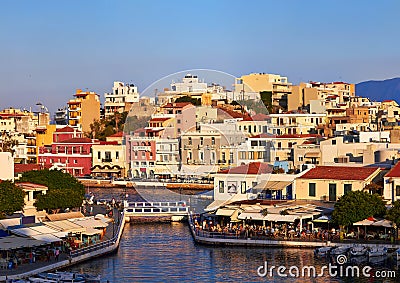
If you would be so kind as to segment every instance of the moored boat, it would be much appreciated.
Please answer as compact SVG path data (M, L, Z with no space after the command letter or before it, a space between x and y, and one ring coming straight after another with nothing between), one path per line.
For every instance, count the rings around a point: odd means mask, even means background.
M333 248L329 247L322 247L315 249L314 254L317 256L327 256L331 250Z
M348 252L350 248L349 246L339 246L337 247L332 249L330 252L331 255L340 255L348 253Z
M371 248L370 248L368 252L368 256L370 257L385 256L387 254L388 250L386 247L373 247Z
M354 247L350 248L350 254L353 256L360 256L367 255L368 249L364 246L352 246Z

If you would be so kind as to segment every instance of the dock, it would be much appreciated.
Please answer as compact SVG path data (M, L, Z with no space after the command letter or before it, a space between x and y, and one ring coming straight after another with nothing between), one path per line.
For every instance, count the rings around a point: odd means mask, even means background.
M190 214L188 216L189 228L194 241L199 244L218 246L232 246L255 247L285 248L299 248L314 249L322 247L334 247L354 245L361 245L369 248L384 247L390 250L396 250L400 248L400 244L398 244L387 242L383 243L360 241L330 241L299 239L273 239L265 237L241 237L237 235L217 232L212 232L201 230L196 230L193 220Z
M62 254L59 261L55 262L42 262L37 264L35 263L31 265L20 266L16 269L0 273L0 282L5 282L11 279L24 279L42 272L47 272L62 269L100 256L112 253L118 250L125 223L125 218L123 212L115 218L117 221L116 232L114 236L110 239L85 247L74 250L68 255ZM6 273L6 275L2 274Z

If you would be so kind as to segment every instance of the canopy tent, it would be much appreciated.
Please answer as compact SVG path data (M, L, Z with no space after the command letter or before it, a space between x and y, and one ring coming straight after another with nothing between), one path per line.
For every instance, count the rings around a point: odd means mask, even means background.
M46 245L47 243L43 241L38 240L31 238L27 238L15 236L11 236L4 238L0 238L0 250L4 250L3 251L21 248L28 247L32 247Z
M264 218L264 216L259 212L242 212L238 217L239 220L263 220Z
M93 218L80 218L71 220L70 221L82 227L87 228L104 228L108 227L108 224L100 220L97 220Z
M254 187L255 189L268 190L282 190L292 183L293 182L283 181L271 181L265 180L258 184Z
M19 218L12 218L8 219L4 219L0 220L0 226L4 228L5 229L6 229L10 226L17 226L21 224L21 219Z
M312 222L322 223L326 223L330 222L331 218L327 216L323 215L324 216L320 216L319 218L312 220Z
M219 216L224 216L231 217L236 210L236 209L219 208L216 212L216 215Z
M373 218L368 218L366 219L365 219L361 221L359 221L355 223L352 224L355 226L369 226L373 224L373 223L377 221Z
M267 214L264 218L264 220L272 222L294 222L295 220L300 218L300 216L298 215L289 215L271 214Z
M388 228L392 228L393 227L393 223L391 221L384 219L385 220L380 220L375 222L370 225L375 226L376 226Z
M87 228L86 231L82 232L83 235L92 236L92 235L101 234L102 232L102 230L91 228Z
M31 237L37 240L43 241L47 243L60 242L63 240L51 234L38 234L40 235L35 235Z
M67 220L62 220L58 221L48 222L44 222L42 223L49 227L56 230L66 232L80 233L86 230L85 229L85 228L79 225Z
M24 237L31 237L35 235L41 234L41 233L30 228L19 228L17 229L13 229L9 231L13 234L15 234Z

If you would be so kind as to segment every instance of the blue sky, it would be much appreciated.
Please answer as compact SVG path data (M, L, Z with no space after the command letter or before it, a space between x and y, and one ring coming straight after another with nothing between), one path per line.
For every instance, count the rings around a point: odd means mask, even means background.
M82 1L33 1L3 0L0 14L0 107L34 107L39 100L52 111L66 104L77 88L87 89L99 93L103 99L104 92L110 91L114 80L119 80L136 84L142 90L161 77L183 70L202 68L219 70L237 76L254 72L276 73L287 77L293 83L310 80L327 82L340 80L355 83L367 80L400 77L400 72L399 1L217 1L117 1L88 0Z

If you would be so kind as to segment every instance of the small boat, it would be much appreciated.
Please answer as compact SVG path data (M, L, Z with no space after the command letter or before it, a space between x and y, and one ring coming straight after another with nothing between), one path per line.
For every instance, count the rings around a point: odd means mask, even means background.
M383 256L387 255L388 249L385 247L373 247L369 249L368 254L369 257L374 257Z
M45 282L55 282L70 283L74 282L77 283L84 282L86 281L85 277L81 274L69 272L57 272L53 273L51 272L45 273L47 272L43 272L36 275L38 279L48 280L52 280L50 281L42 281ZM34 281L37 282L43 282L41 281ZM34 278L28 278L31 280Z
M369 263L374 264L380 264L386 260L387 259L387 255L383 255L379 256L374 256L369 258L368 261Z
M348 253L348 252L350 248L349 246L339 246L337 247L332 249L330 252L331 255L340 255Z
M350 263L353 264L357 265L365 263L368 261L368 257L365 255L361 256L353 257L350 259Z
M367 254L368 250L365 246L352 246L354 247L350 248L350 254L353 256L362 256Z
M29 277L29 281L27 282L36 283L56 283L59 281L48 279L36 277Z
M333 248L329 247L322 247L315 249L314 254L317 256L327 256L331 250Z
M398 249L394 252L394 255L397 261L400 261L400 248Z

